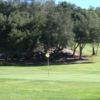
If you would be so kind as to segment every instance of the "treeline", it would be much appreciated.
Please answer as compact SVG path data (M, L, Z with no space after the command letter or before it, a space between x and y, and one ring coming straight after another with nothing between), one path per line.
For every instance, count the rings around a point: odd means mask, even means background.
M72 4L70 4L66 2L62 2L56 5L54 1L48 1L44 3L38 2L32 2L31 4L25 3L16 4L0 2L0 58L6 59L5 60L5 61L9 60L13 61L14 60L20 61L21 59L26 60L39 61L39 60L43 61L45 58L45 54L48 52L53 51L54 56L55 58L55 54L60 53L58 52L64 49L62 48L68 48L70 47L73 51L73 55L74 57L77 48L79 48L80 53L79 54L79 59L82 59L82 52L84 48L87 43L91 44L92 50L92 55L98 54L97 53L98 49L100 40L100 8L96 8L96 9L92 8L88 9L83 9Z

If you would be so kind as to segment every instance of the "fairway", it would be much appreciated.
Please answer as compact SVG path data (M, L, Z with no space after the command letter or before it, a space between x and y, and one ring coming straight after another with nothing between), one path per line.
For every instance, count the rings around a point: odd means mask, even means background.
M0 100L100 100L100 0L84 0L0 0Z
M94 64L85 64L67 65L60 65L56 66L52 65L50 67L50 74L48 77L48 71L47 66L39 67L19 67L21 66L13 67L0 67L0 100L100 100L100 63L96 63Z

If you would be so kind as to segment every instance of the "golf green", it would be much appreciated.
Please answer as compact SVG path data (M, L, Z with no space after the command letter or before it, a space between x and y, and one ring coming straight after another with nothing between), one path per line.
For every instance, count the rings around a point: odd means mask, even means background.
M49 69L50 71L49 77L48 74L48 70L47 66L37 67L23 67L19 66L15 67L0 67L0 100L100 100L100 63L96 63L92 64L84 64L66 65L59 65L57 66L51 65Z

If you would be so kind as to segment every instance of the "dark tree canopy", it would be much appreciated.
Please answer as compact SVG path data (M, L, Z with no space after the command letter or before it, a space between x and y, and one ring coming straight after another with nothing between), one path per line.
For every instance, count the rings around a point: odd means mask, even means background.
M84 9L80 8L75 5L66 2L62 2L58 4L57 4L52 0L42 0L44 1L39 0L37 1L33 0L31 3L21 2L19 3L15 1L13 3L11 2L0 2L0 53L5 55L5 59L7 60L8 58L12 59L12 60L16 58L17 60L24 59L30 59L34 60L34 59L38 54L37 58L41 58L42 60L46 53L52 49L55 54L55 52L57 53L65 48L70 48L74 47L73 50L73 56L75 53L77 48L79 47L80 54L78 58L82 59L82 53L83 49L88 42L92 45L93 53L94 54L96 53L100 42L100 9L99 7L95 9Z

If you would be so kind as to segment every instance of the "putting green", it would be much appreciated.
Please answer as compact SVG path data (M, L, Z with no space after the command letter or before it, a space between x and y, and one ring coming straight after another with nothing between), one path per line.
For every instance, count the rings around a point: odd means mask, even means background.
M15 67L0 67L0 100L100 100L100 63L97 63L93 64L84 64L66 65L50 66L50 74L48 77L48 70L47 66L39 67L19 67L21 66Z

